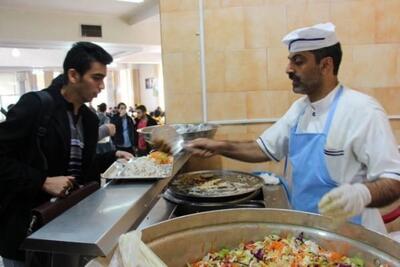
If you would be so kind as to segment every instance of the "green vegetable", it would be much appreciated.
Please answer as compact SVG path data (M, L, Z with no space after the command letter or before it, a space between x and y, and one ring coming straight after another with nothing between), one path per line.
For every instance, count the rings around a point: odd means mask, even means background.
M360 258L356 256L351 258L350 259L351 263L354 264L358 267L364 267L365 264L364 261Z

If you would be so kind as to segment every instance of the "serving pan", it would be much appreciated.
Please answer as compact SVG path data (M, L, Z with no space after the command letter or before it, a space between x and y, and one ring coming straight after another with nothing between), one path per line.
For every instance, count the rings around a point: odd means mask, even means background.
M227 201L236 198L240 198L253 193L261 188L264 183L261 177L244 172L225 170L202 170L204 171L199 171L184 173L179 175L172 180L167 190L173 195L180 198L192 201L207 202Z

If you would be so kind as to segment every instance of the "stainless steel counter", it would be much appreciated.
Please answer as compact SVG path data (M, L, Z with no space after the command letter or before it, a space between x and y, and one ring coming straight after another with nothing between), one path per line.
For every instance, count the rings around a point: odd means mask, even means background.
M54 254L68 254L98 256L104 256L111 252L117 243L119 236L129 230L138 226L149 211L159 199L159 195L168 183L170 179L179 171L186 162L190 156L184 153L175 160L173 175L169 178L156 181L137 180L122 183L114 180L107 184L103 187L28 237L23 244L24 249L30 251L42 251Z

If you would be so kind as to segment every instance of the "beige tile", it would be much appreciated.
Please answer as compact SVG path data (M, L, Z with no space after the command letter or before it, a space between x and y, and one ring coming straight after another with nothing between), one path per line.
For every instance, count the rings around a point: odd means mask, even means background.
M288 33L287 17L287 13L285 5L268 1L267 0L268 4L266 6L266 12L264 16L266 20L267 29L268 37L267 35L268 41L268 47L281 47L283 46L281 42L282 38Z
M193 53L184 53L183 56L183 74L184 82L183 86L184 92L200 92L201 90L200 68L200 60L199 53L195 52L191 52Z
M208 114L209 120L221 120L242 119L246 119L246 93L240 92L224 92L222 93L210 93L207 95L208 107Z
M342 57L342 61L340 65L339 70L338 77L341 82L349 86L352 86L354 82L354 78L353 53L353 46L351 45L342 45L342 53L343 53Z
M181 92L183 93L194 92L198 93L201 91L200 76L200 66L199 57L197 52L193 52L191 53L178 53L164 54L163 57L164 83L165 91L173 93L177 93Z
M220 4L222 7L226 7L245 6L260 6L264 5L264 0L220 0Z
M222 162L222 157L220 156L213 156L215 157L208 158L206 159L198 157L191 157L185 165L182 171L185 172L198 171L202 170L206 170L223 169Z
M218 129L218 133L222 135L228 136L230 134L241 134L239 135L247 134L247 126L245 125L221 125Z
M331 1L331 15L332 21L336 26L337 36L342 44L370 44L375 42L375 33L376 21L375 19L376 1L372 0L365 0L361 1Z
M185 11L189 10L193 11L194 10L198 10L198 0L160 0L160 11L163 12Z
M394 45L373 45L355 46L353 50L353 86L358 87L372 88L379 87L394 87L400 85L399 80L397 76L398 72L397 67L398 45L392 44Z
M400 87L394 87L392 88L381 88L375 89L375 96L376 98L381 104L385 109L388 115L400 115L400 106L399 102L400 98Z
M225 78L226 84L225 91L244 91L265 90L267 87L267 60L266 49L252 49L254 50L226 51L225 71Z
M400 42L400 18L399 14L400 10L400 1L396 0L383 0L381 1L377 1L376 24L377 24L376 31L376 39L377 43L397 42L396 43Z
M164 82L165 94L171 93L175 91L181 92L184 91L184 87L183 66L183 57L182 53L165 53L162 55L163 59L163 70Z
M244 15L244 20L245 48L264 48L268 46L268 33L266 15L265 16L266 11L266 7L262 6L258 7L247 7L243 9Z
M261 118L280 118L284 114L285 114L290 105L289 100L290 99L289 92L285 91L262 91L258 92L247 92L247 110L248 118L252 119Z
M240 49L244 48L244 23L243 12L242 8L232 7L234 8L214 9L210 9L205 11L205 45L207 50L213 50L222 51L226 49Z
M194 93L170 93L166 92L165 96L166 114L166 123L170 124L173 123L197 123L202 121L202 108L201 95Z
M287 21L289 30L293 30L302 27L306 27L318 23L328 22L330 19L330 3L327 1L315 1L299 0L295 0L296 4L293 4L293 1L287 4Z
M206 69L207 91L210 92L220 92L224 91L225 83L225 56L224 52L210 51L206 51Z
M258 137L259 136L267 129L273 124L271 123L265 123L263 124L252 124L247 126L247 130L248 132L253 134Z
M204 3L205 10L206 9L216 9L221 7L220 2L221 1L215 0L205 0Z
M198 20L198 12L186 11L184 12L173 12L167 13L165 12L161 14L161 41L163 53L168 53L190 51L199 51L199 41L197 36L199 23Z
M284 5L273 4L269 4L264 6L252 6L243 8L244 13L245 47L248 48L262 48L275 46L276 47L282 46L281 41L282 37L287 33L286 18L286 11Z
M288 52L287 48L283 46L279 48L268 48L267 52L268 54L268 79L267 77L268 83L268 90L291 90L291 82L286 73L286 68L289 62L288 58Z

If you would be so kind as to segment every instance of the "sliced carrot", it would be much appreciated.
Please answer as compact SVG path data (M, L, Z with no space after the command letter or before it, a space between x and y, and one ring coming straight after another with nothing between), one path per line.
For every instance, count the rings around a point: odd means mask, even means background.
M329 256L329 259L333 261L337 261L341 259L341 258L344 256L339 253L335 252L331 252Z

